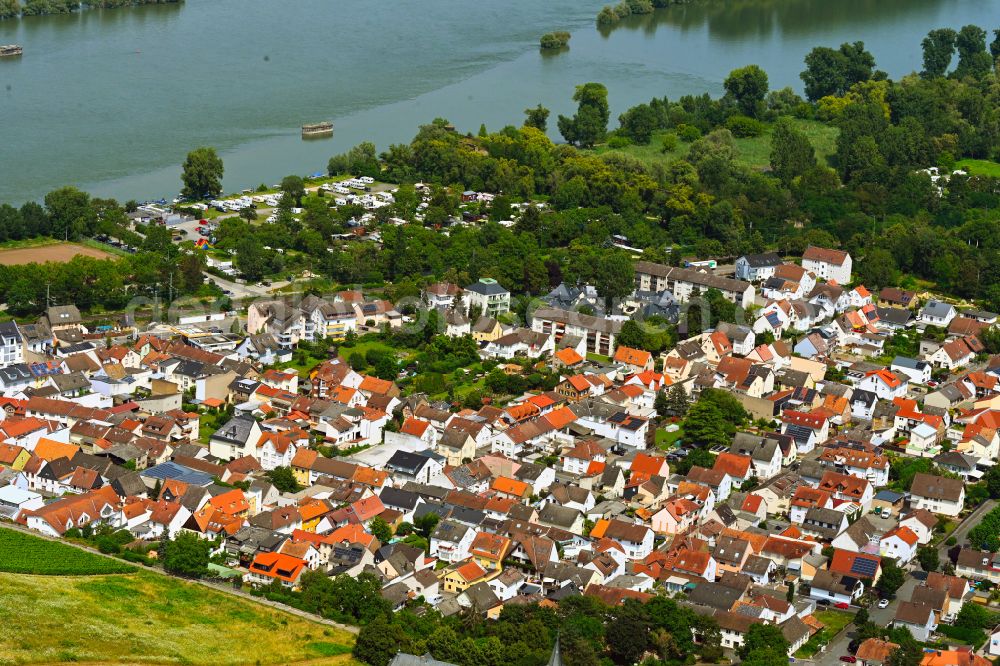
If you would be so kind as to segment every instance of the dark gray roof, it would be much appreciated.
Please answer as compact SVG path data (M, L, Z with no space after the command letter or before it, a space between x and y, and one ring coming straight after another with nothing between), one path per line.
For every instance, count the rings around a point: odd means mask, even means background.
M420 494L402 489L387 486L383 488L379 496L385 506L396 507L408 510L413 510L420 503L421 499Z
M755 268L780 265L782 262L781 258L776 253L762 253L760 254L749 254L741 257L750 267Z
M729 611L735 602L739 600L744 591L716 583L706 581L699 582L695 588L689 592L688 597L689 602L706 606L719 610Z
M0 339L6 339L11 338L18 342L23 339L16 323L12 321L0 322Z
M417 453L413 453L405 451L396 451L385 464L386 469L391 472L405 474L413 476L421 470L429 461L430 457Z
M954 306L937 300L929 300L921 310L921 314L924 315L938 317L945 317L954 312Z
M482 278L477 282L466 287L465 288L466 291L471 291L483 295L500 295L510 293L493 279Z
M0 368L0 383L7 385L30 381L35 377L27 364L21 363Z
M902 308L876 308L876 312L880 320L904 327L912 318L912 311Z
M236 443L241 445L246 444L250 436L255 422L251 417L245 416L236 416L212 434L212 438L228 442Z

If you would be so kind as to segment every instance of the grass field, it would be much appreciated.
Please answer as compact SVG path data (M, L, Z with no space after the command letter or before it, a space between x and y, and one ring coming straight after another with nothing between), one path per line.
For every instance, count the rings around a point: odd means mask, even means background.
M681 429L670 432L664 429L656 429L655 442L656 446L662 450L667 450L672 449L683 436L683 430Z
M961 169L966 171L971 175L994 177L1000 178L1000 163L988 160L968 159L959 160L955 165L955 169Z
M76 256L81 255L97 258L110 258L115 256L105 250L83 245L55 241L57 242L42 242L25 246L0 249L0 265L19 265L33 263L56 262L68 262Z
M134 566L84 551L55 541L51 541L10 529L0 529L0 571L15 573L57 576L67 576L127 573L136 571Z
M853 620L853 614L848 612L836 610L821 610L812 615L826 626L815 634L793 655L798 658L809 658L816 654L822 646L827 644Z
M685 157L691 145L680 140L674 150L665 153L661 150L663 136L668 132L655 132L649 145L633 145L614 150L605 146L599 146L594 149L594 153L622 152L631 156L646 164L660 163L669 164ZM818 160L822 163L826 163L828 157L836 151L836 140L839 130L818 121L791 119L794 126L807 136L815 149ZM761 169L770 166L771 126L766 132L759 137L741 138L735 139L737 150L737 162L750 168Z
M0 573L0 617L5 618L0 636L0 664L31 664L73 662L130 664L171 663L218 665L239 664L356 664L349 655L354 639L353 635L188 582L141 570L135 574L108 576L37 576Z

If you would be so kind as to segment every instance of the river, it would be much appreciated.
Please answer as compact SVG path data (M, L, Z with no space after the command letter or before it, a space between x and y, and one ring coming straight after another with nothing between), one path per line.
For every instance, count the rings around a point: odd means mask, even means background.
M721 92L723 78L734 67L756 62L768 71L772 87L801 86L802 59L811 47L862 39L891 77L920 69L920 39L932 28L975 23L991 31L1000 16L1000 0L699 0L627 20L609 32L598 31L593 20L605 0L444 0L361 2L354 0L188 0L184 5L158 5L0 22L0 43L23 44L23 57L0 60L0 201L20 203L66 183L119 199L171 197L179 190L180 165L187 151L202 144L217 147L226 164L226 191L275 182L286 174L322 171L329 156L367 139L380 147L411 139L419 124L444 116L463 131L477 131L482 121L491 129L522 122L522 109L541 102L557 113L571 112L573 86L590 80L607 84L614 118L627 107L655 96ZM537 47L539 35L556 29L573 33L569 50L555 55L542 54ZM301 123L334 120L336 132L331 140L303 142L298 134Z

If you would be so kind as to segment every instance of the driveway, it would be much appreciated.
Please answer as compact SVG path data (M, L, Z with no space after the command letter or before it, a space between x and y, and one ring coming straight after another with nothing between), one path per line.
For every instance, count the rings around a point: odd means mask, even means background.
M834 666L840 664L839 657L849 654L848 648L851 641L855 637L856 628L853 622L837 635L826 647L824 651L816 655L813 662L822 666ZM901 600L910 600L914 588L921 582L911 576L907 576L906 580L897 592L895 597L887 608L881 610L875 606L869 609L869 619L879 626L888 626L895 616L896 610Z

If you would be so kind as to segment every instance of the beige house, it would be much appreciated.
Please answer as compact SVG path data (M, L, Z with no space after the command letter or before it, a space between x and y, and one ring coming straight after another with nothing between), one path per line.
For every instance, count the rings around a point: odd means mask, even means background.
M458 428L446 428L443 435L437 440L436 452L446 458L448 466L457 467L474 458L476 451L476 443L474 438L465 430Z
M492 342L503 336L503 330L499 322L495 318L483 316L472 326L471 333L474 339L478 342Z

